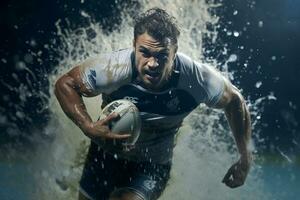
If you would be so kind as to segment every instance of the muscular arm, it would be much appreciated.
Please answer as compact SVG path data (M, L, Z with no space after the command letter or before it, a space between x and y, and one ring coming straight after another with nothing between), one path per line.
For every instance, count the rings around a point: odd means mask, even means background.
M240 93L237 88L232 85L226 79L225 85L225 89L222 97L216 106L218 108L223 108L236 142L238 150L241 156L241 159L248 160L250 155L249 149L249 143L251 135L251 125L250 114L247 107L244 99Z
M239 186L243 184L245 180L249 170L251 161L251 153L249 149L249 145L251 134L251 125L250 114L247 107L244 99L236 87L235 87L226 79L224 92L220 100L215 107L219 108L223 108L225 112L228 121L232 132L234 136L240 156L240 160L231 167L228 171L223 180L226 185L233 188Z
M124 139L130 137L130 135L126 134L121 135L110 132L108 125L109 122L119 116L112 114L108 116L108 117L102 120L94 122L92 120L86 109L86 107L83 101L82 96L90 97L98 95L100 93L93 92L87 89L83 83L81 77L81 71L80 67L74 67L73 69L58 79L55 85L55 94L63 110L68 117L82 130L84 134L92 139L102 138L117 139Z
M84 132L89 127L92 122L91 118L87 112L85 105L82 98L83 94L89 97L96 96L97 94L90 92L84 85L81 80L80 75L80 67L74 67L73 69L58 79L55 85L55 94L63 110L68 117Z

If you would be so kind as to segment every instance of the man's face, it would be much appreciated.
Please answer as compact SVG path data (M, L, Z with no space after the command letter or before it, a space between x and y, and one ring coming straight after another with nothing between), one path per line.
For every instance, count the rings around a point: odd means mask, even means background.
M145 33L138 36L134 42L135 54L135 62L138 72L138 79L142 82L143 86L149 89L154 90L159 90L167 81L172 72L175 55L177 49L175 45L171 43L171 39L167 38L162 42L160 42L152 37L147 33Z

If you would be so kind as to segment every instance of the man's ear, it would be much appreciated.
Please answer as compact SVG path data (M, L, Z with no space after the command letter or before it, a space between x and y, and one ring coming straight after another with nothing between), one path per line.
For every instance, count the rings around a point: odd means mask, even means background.
M175 47L175 52L174 52L176 55L178 48L178 44L176 44Z

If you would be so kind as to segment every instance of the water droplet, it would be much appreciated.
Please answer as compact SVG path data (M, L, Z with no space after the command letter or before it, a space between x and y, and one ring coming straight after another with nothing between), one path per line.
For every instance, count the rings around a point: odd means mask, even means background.
M236 37L238 37L240 35L239 32L235 31L234 31L233 35Z
M4 63L7 63L7 60L3 58L0 60Z
M262 82L260 81L256 83L255 86L256 88L260 88L260 87L262 84Z
M273 61L277 60L276 59L276 56L272 56L271 59Z
M231 54L228 60L228 62L236 62L237 60L237 55L235 54Z
M91 17L84 11L82 11L80 12L81 16L88 18Z
M24 62L20 61L18 62L17 62L15 66L17 70L24 70L26 68L26 64Z
M277 99L274 95L272 91L270 95L268 95L268 100L277 100Z
M236 9L233 13L233 15L237 15L238 13L238 11Z
M277 147L277 149L282 157L286 159L289 163L293 163L292 159L291 158L286 155L288 154L286 154Z
M18 75L16 73L12 73L12 77L16 80L18 81L19 79L18 80Z
M35 47L37 44L35 40L33 39L31 39L30 42L30 46Z
M262 28L263 26L263 21L259 21L258 23L258 27Z
M232 32L231 31L227 31L227 36L231 36L232 34Z
M22 119L26 116L25 115L23 112L17 111L16 114L17 117L21 119Z

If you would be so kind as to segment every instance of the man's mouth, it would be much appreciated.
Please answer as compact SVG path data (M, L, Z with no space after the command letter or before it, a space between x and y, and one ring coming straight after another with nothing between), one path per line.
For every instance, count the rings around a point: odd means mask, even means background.
M145 74L153 78L156 78L160 76L160 73L157 71L145 71Z
M148 78L148 82L149 81L153 84L157 84L159 82L160 78L160 72L156 71L145 71L145 76L147 80Z

